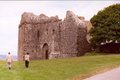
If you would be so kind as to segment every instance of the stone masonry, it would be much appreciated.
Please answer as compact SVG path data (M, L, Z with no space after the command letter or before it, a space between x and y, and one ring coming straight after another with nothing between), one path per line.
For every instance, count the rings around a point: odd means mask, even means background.
M53 17L49 17L43 14L38 15L38 16L31 13L24 12L21 17L21 21L19 27L18 52L19 60L23 60L23 57L25 53L29 52L32 60L37 59L45 59L58 58L71 57L75 57L83 55L88 51L90 50L90 47L86 37L88 32L87 29L86 21L81 17L79 17L76 15L71 11L67 11L65 19L62 22L62 20L58 18L58 16Z

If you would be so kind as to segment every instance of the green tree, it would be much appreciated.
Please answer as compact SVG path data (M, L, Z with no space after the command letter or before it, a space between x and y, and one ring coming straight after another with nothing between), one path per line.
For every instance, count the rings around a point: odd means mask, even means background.
M92 38L91 37L90 41L93 47L94 46L100 46L101 44L112 43L120 43L120 4L115 4L110 6L105 8L97 13L97 15L95 15L91 18L90 22L91 22L93 27L90 31L90 34Z

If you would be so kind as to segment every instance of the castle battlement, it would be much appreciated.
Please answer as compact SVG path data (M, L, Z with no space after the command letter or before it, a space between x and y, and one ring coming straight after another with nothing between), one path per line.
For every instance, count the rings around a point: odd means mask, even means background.
M26 12L24 12L21 17L20 25L21 24L27 23L38 24L46 23L53 22L60 21L62 20L57 17L59 16L55 16L49 17L44 14L36 15L32 13Z

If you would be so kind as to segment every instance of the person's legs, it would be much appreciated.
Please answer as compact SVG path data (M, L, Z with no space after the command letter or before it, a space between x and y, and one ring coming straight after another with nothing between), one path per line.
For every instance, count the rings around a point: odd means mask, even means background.
M27 61L27 64L26 66L28 69L29 65L29 61Z
M8 67L10 71L11 68L11 62L8 62Z
M27 61L27 69L29 66L29 61Z
M27 69L27 61L25 61L25 66Z
M29 66L29 61L25 61L25 67L28 68Z

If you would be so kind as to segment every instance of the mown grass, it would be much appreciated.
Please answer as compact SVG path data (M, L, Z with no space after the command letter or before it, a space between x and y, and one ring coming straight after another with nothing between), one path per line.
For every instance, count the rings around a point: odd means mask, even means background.
M8 70L6 64L6 62L2 61L0 61L0 80L79 80L88 77L97 73L103 71L107 69L107 70L112 68L117 67L120 65L120 55L99 55L97 56L87 56L75 58L59 59L44 60L34 61L30 61L30 67L29 69L25 69L24 66L24 62L19 62L17 61L13 63L13 65L12 70Z

